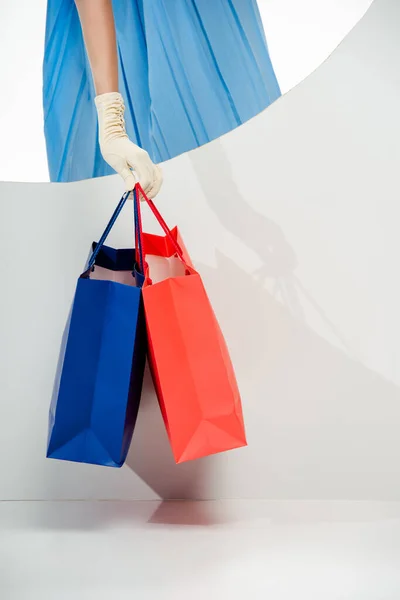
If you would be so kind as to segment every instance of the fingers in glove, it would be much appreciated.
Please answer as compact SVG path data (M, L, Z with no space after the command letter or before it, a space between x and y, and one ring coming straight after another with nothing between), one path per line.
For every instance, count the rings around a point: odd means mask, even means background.
M153 183L147 195L151 199L155 198L156 196L159 192L161 188L163 181L163 176L161 168L157 165L155 165L154 168L154 178Z
M126 192L127 191L132 191L136 185L137 181L135 177L130 168L129 168L127 164L126 166L120 169L119 173L122 177L124 179Z
M137 180L145 192L147 194L152 185L153 181L152 174L152 163L147 153L143 152L143 153L138 160L135 148L133 146L132 149L127 155L126 159L129 166L134 170Z

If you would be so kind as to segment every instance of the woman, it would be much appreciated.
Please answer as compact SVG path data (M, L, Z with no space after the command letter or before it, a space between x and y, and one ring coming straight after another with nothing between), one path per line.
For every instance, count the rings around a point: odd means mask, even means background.
M51 181L71 181L105 175L116 171L123 177L127 191L133 189L137 177L148 195L153 198L159 191L162 181L161 171L155 163L166 160L210 141L236 127L257 114L281 95L270 60L256 0L114 0L49 0L48 5L44 67L44 102L45 132Z

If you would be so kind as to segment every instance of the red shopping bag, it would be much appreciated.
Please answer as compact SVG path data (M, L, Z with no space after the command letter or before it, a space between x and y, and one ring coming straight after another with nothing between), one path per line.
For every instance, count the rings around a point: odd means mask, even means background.
M247 445L240 396L234 372L227 347L200 276L193 266L181 239L177 228L170 230L152 201L146 198L141 186L135 188L135 213L137 234L138 264L144 276L143 296L148 336L149 359L159 403L176 462L179 463ZM167 258L174 257L182 267L180 274L156 281L152 279L152 264L150 259L154 256ZM165 233L165 237L143 234L139 194L143 196Z

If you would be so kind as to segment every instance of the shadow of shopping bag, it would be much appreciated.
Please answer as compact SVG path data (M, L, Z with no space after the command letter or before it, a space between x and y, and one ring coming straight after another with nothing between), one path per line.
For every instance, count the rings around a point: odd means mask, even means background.
M93 252L86 270L78 280L69 326L64 354L60 361L60 377L56 379L55 390L50 411L47 457L51 458L116 467L122 466L128 452L138 412L143 380L146 352L146 335L141 290L136 285L134 276L135 250L114 250L103 245L129 195L124 194L98 244L93 244Z
M201 278L192 265L186 250L181 244L181 239L177 229L170 230L151 200L147 199L141 187L137 185L134 193L135 229L137 233L136 248L140 272L145 275L141 280L147 329L150 364L160 406L174 456L177 463L244 446L246 442L240 395L227 347ZM143 234L139 194L145 199L164 231L165 237ZM181 268L161 277L155 275L151 261L156 257L175 260Z

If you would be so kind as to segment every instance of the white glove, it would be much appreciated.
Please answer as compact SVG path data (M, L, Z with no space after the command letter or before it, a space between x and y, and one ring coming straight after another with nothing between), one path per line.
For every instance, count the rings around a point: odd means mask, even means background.
M161 169L152 162L147 152L129 140L125 128L124 112L125 108L121 94L116 92L101 94L95 98L95 102L98 114L100 150L105 161L124 179L126 191L131 191L138 181L148 197L154 198L160 190L163 181Z

